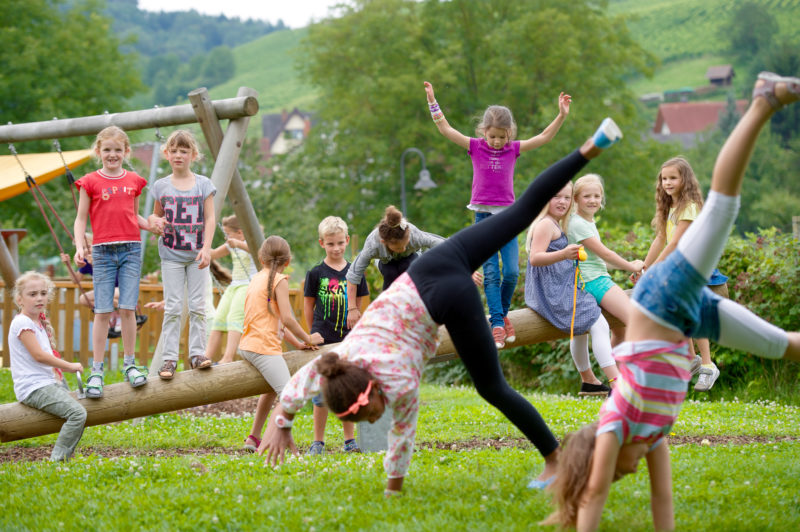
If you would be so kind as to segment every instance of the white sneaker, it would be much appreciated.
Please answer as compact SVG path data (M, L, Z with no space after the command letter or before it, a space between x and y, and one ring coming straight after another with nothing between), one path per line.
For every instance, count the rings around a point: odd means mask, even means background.
M603 121L593 136L593 142L598 148L605 149L611 146L623 137L621 130L617 124L610 117L606 117Z
M702 362L700 355L695 355L695 357L691 364L690 369L691 374L693 377L697 375L700 369Z
M698 380L694 387L694 391L709 391L713 386L720 374L719 370L715 365L713 368L709 368L701 366L699 370L699 375Z

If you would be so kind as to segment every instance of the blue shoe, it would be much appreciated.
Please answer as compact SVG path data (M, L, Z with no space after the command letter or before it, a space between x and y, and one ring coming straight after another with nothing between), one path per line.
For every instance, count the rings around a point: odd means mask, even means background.
M622 132L618 125L610 117L606 117L603 121L595 133L592 138L594 143L598 148L605 149L612 145L622 138Z
M308 455L320 455L324 453L325 446L324 442L318 441L314 441L306 453Z
M361 450L358 445L355 439L345 441L343 450L347 453L361 453Z
M528 483L527 488L531 489L535 489L544 490L552 484L556 478L556 474L554 474L548 478L544 480L533 479Z

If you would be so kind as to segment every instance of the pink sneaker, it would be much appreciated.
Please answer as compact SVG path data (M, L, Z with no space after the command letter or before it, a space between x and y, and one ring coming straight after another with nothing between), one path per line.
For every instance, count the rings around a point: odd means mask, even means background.
M515 330L512 323L508 317L504 317L504 329L506 338L505 338L507 342L512 343L516 341Z
M505 347L505 343L506 335L504 327L493 327L492 332L497 350Z

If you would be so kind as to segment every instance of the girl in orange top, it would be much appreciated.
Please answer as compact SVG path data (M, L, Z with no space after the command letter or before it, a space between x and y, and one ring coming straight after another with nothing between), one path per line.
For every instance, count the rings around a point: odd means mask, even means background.
M273 235L266 239L259 250L259 259L263 268L252 279L248 287L245 302L245 315L242 336L239 345L242 357L258 369L273 390L259 397L251 431L245 441L245 448L255 452L260 444L260 436L272 405L290 378L289 370L282 356L282 341L285 337L286 341L299 349L314 349L324 341L319 333L307 334L295 319L289 298L288 276L282 273L292 260L289 244L283 238Z

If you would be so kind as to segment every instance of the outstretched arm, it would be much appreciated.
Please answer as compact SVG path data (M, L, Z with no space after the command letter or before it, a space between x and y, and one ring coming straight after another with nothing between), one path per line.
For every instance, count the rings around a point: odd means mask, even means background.
M588 249L593 252L607 264L615 268L624 270L635 273L641 272L644 266L644 262L640 260L628 261L604 245L598 237L589 237L580 242Z
M580 532L593 531L597 529L599 525L603 508L608 496L610 486L613 480L620 446L616 436L612 431L598 435L596 440L594 454L588 482L578 509L576 529Z
M450 126L443 114L439 108L434 96L433 86L425 80L424 85L428 102L434 122L441 134L453 142L465 149L469 149L469 137L462 134Z
M520 151L522 152L535 149L551 141L555 136L569 113L571 101L571 96L562 92L561 91L558 102L559 108L559 113L555 119L539 134L526 140L520 141Z

